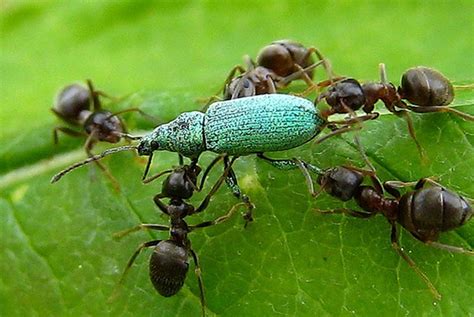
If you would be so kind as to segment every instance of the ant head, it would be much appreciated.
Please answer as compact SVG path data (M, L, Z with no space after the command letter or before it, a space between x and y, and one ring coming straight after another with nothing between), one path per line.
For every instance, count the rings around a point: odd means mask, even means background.
M107 111L97 111L90 115L87 119L84 126L87 133L89 134L96 133L97 139L101 141L104 141L112 143L116 143L120 141L121 137L121 133L125 131L122 123L118 117Z
M454 98L454 91L451 82L441 73L431 68L419 66L420 67L410 68L403 74L398 92L402 98L406 99L412 104L420 106L444 106L450 104Z
M193 194L196 188L197 176L201 170L199 166L195 165L194 167L192 166L185 165L175 169L163 182L162 187L162 192L165 197L171 197L175 198L186 199L190 198Z
M224 100L229 100L235 98L240 98L254 96L256 95L256 87L255 83L251 80L247 74L243 74L231 80L231 82L226 85L224 91Z
M91 97L89 89L79 84L71 84L62 89L57 96L55 104L52 110L56 114L63 119L70 122L78 122L80 112L86 110L90 110L91 102Z
M327 92L326 101L332 108L334 112L339 113L347 113L351 111L355 111L365 104L366 100L364 91L362 87L358 81L352 78L348 78L341 81L337 82L329 88Z
M327 170L324 174L318 177L318 182L328 194L339 199L343 201L347 201L351 199L355 194L362 182L364 177L360 172L343 167L336 167Z
M149 263L149 271L150 279L158 293L163 296L167 297L175 295L183 286L189 266L188 259L188 253L186 248L171 240L163 240L155 248Z

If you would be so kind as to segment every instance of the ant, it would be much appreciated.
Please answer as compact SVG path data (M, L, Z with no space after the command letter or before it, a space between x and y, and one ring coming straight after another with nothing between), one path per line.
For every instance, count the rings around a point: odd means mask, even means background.
M193 194L196 189L197 176L202 171L198 164L182 165L169 172L171 174L163 181L162 192L154 196L154 202L161 211L170 217L170 226L155 224L141 224L133 228L116 233L114 238L121 238L130 233L145 229L165 231L169 231L170 237L166 240L154 240L142 243L132 255L122 275L118 285L122 284L129 270L141 251L146 248L154 248L149 264L149 274L151 282L160 295L167 297L175 295L183 286L189 266L188 258L192 257L199 286L202 315L205 316L205 305L204 288L198 256L191 246L191 242L188 238L188 234L197 228L202 228L212 226L228 220L243 203L236 204L226 214L211 221L207 221L194 225L188 225L184 218L191 215L201 212L207 208L211 198L221 186L236 158L235 156L230 162L223 174L215 184L205 198L197 208L186 202ZM168 206L160 200L164 198L170 198Z
M172 170L166 170L147 178L146 177L149 167L148 163L142 182L146 184L151 182L163 175L171 173L168 177L168 181L163 183L163 193L158 197L163 198L167 197L170 198L174 196L168 192L167 188L172 184L183 182L183 179L187 180L186 184L181 186L186 186L190 197L184 197L187 199L191 197L194 191L200 192L203 188L206 179L212 169L219 161L223 160L225 175L224 179L225 179L227 185L235 197L243 202L247 209L247 211L243 216L245 223L244 228L246 228L249 222L253 222L253 216L252 212L255 207L247 195L243 194L238 183L237 177L231 165L228 155L218 155L208 166L204 172L199 185L198 186L197 178L201 171L197 159L193 159L190 165L184 165L184 157L179 154L179 166ZM234 156L233 161L239 157Z
M117 115L127 112L135 111L147 116L144 112L137 108L130 108L113 113L102 108L99 98L100 96L112 99L111 97L101 91L95 90L91 81L87 79L87 88L79 84L72 84L65 87L59 92L56 103L51 110L58 117L70 125L78 127L82 126L82 132L68 127L55 127L53 130L53 139L55 144L58 144L59 140L58 136L59 132L75 137L86 137L84 148L89 158L93 156L92 149L97 142L102 141L112 143L117 143L123 138L131 140L135 139L128 134L125 125ZM97 166L101 169L112 182L115 188L119 190L119 184L105 166L100 162L96 161Z
M358 81L352 78L347 78L334 83L326 82L317 84L321 86L328 85L329 89L317 97L316 104L324 98L330 107L330 108L322 112L329 116L336 113L349 113L354 116L354 112L362 108L365 113L373 113L375 104L378 100L382 101L387 109L398 116L404 117L407 123L409 132L416 145L421 156L423 157L423 150L416 138L414 127L408 110L419 113L438 112L450 112L460 116L464 119L474 122L474 116L459 111L447 106L453 101L454 97L453 85L443 74L431 68L421 66L408 69L402 76L401 85L397 88L387 80L385 65L381 62L380 69L381 82L370 82L361 85Z
M320 212L327 213L342 213L361 218L369 218L380 213L387 219L391 226L391 243L393 248L424 281L436 299L441 300L441 296L429 279L418 267L412 259L404 252L399 243L397 223L406 229L417 239L427 245L447 251L474 255L474 251L455 246L444 244L437 241L441 232L452 230L465 224L473 217L474 213L466 198L448 190L441 185L429 178L422 178L417 182L388 181L381 184L373 171L365 170L352 167L340 167L330 168L319 175L318 182L324 191L342 201L354 199L363 211L348 209L338 209ZM409 191L401 195L398 188L414 186L414 190ZM368 175L372 182L372 186L362 185L363 180ZM388 198L384 196L384 189L394 197ZM426 187L429 182L432 186Z
M323 65L332 83L333 76L330 65L327 59L320 53L318 49L313 47L307 48L300 43L289 40L278 40L266 46L259 52L256 64L248 55L244 56L245 68L240 65L235 66L231 71L225 81L223 92L223 100L227 100L264 94L272 94L289 85L293 80L302 79L310 88L316 85L312 82L313 74L313 69L320 65ZM314 62L312 54L315 54L320 61ZM240 76L235 76L238 71ZM211 102L215 99L211 97Z

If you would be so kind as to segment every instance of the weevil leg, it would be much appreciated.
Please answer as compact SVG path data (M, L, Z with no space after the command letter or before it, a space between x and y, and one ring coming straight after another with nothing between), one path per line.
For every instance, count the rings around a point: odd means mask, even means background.
M113 236L114 239L120 239L127 235L137 231L144 230L154 230L165 231L169 231L170 228L167 226L156 224L140 224L140 225L114 233Z
M253 210L255 207L247 195L243 194L238 184L237 178L232 168L228 169L228 174L225 180L227 184L234 196L242 201L247 207L247 212L243 216L245 223L244 227L248 227L247 226L249 222L253 221ZM227 170L229 163L227 155L224 159L224 165Z
M441 299L441 295L434 286L426 275L421 271L413 260L404 252L399 243L398 232L396 223L392 223L391 236L391 243L393 248L408 264L420 277L425 283L428 287L436 299L439 300Z
M346 214L353 217L362 218L369 218L375 216L376 213L371 213L363 211L359 211L351 209L345 208L341 208L337 209L323 210L318 209L314 209L314 211L315 211L322 214Z
M427 241L423 243L435 248L436 248L450 252L466 254L469 255L474 256L474 251L460 247L441 243L434 241Z
M222 184L227 178L230 171L232 165L238 157L233 157L231 161L230 162L226 162L227 159L228 161L228 156L224 157L225 165L225 169L223 173L218 180L213 186L211 190L206 196L202 202L197 209L195 209L193 213L197 213L201 212L206 209L209 203L211 198L218 190Z
M190 231L191 231L197 228L203 228L216 225L224 222L228 220L234 215L238 208L242 206L246 206L246 204L242 202L235 204L226 214L215 219L211 221L207 221L194 225L190 225L189 227Z
M114 188L117 192L120 192L120 185L119 183L104 164L96 159L95 163L103 172L109 179L111 181ZM96 138L97 130L93 129L91 133L89 135L84 145L84 148L89 158L93 157L92 149L96 142Z
M203 283L201 271L199 262L198 257L194 250L190 249L190 252L192 256L195 266L195 273L198 280L198 283L200 291L200 297L202 312L202 316L205 316L205 306L206 306L205 302L204 287L204 283Z
M75 137L83 137L88 135L84 133L76 131L72 129L65 127L55 127L53 130L53 140L54 144L58 144L59 142L58 133L61 132L67 135Z
M114 300L118 295L119 289L120 287L123 283L131 267L136 259L143 249L151 247L154 247L159 244L162 240L153 240L141 244L135 251L127 263L127 264L123 272L119 281L115 287L114 290L108 300L108 302L110 302Z
M218 155L218 156L214 158L212 162L208 165L201 178L201 181L199 187L197 187L196 191L201 191L204 185L204 183L208 175L212 169L219 161L223 159L225 155Z
M266 156L262 153L260 153L256 156L268 162L273 166L279 169L284 170L289 170L299 168L305 178L306 183L308 188L308 190L313 197L317 196L319 193L314 191L314 183L312 178L310 172L320 175L324 174L324 171L317 167L313 165L302 160L296 158L288 159L273 159Z

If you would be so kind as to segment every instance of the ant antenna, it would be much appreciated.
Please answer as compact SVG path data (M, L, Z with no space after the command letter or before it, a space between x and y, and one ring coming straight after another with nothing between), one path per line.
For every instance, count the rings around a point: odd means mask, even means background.
M385 65L384 63L380 63L379 66L380 74L381 78L381 82L384 84L386 84L388 83L388 79L387 77Z
M143 137L139 136L134 136L127 133L119 132L113 132L117 135L123 138L130 140L139 140Z
M58 181L66 174L75 169L79 167L95 161L97 161L107 156L118 152L132 150L136 150L138 146L123 146L121 147L112 148L107 150L106 150L100 154L92 156L85 160L74 164L65 169L53 176L52 180L51 178L51 183L54 183Z

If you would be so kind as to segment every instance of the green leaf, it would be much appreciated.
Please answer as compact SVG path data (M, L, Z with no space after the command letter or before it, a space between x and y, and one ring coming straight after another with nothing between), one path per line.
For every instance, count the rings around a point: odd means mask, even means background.
M276 39L291 38L317 47L331 59L335 72L363 79L378 79L377 64L385 61L391 79L396 85L405 68L421 64L437 68L457 82L473 83L472 53L474 44L467 31L473 27L472 3L385 3L324 2L307 4L292 1L271 3L260 1L243 3L189 2L169 3L141 2L6 2L1 13L0 88L0 143L0 316L155 315L200 315L199 292L192 265L183 289L174 297L164 298L156 293L148 278L148 251L139 257L115 300L109 300L129 257L141 242L166 237L164 233L139 232L115 242L111 234L143 222L166 224L169 220L156 209L151 198L160 191L160 182L142 185L141 178L145 162L131 153L117 154L104 161L121 184L122 192L117 192L96 166L78 169L53 186L48 182L54 173L86 156L81 147L83 140L61 135L59 147L52 146L51 129L60 124L48 110L58 89L74 80L92 78L98 88L123 100L107 105L115 110L136 106L166 122L182 112L199 109L198 99L212 95L244 53L255 57L260 48ZM400 243L442 294L443 300L436 302L424 283L390 247L390 226L381 215L367 221L340 215L321 215L317 210L356 206L351 202L344 204L323 194L316 199L309 197L303 177L298 171L283 172L249 155L236 161L236 170L242 189L255 202L255 221L244 230L242 218L237 216L223 224L189 234L194 248L200 259L209 315L244 316L281 315L303 316L326 315L405 315L442 316L473 315L474 259L464 255L452 254L425 246L404 230ZM365 124L359 136L381 179L410 181L434 175L443 185L468 197L474 197L474 125L452 114L412 114L418 139L427 153L428 161L421 162L404 120L387 113L380 104L381 118ZM364 166L350 134L318 145L309 144L285 153L272 153L272 157L300 157L323 168L344 164ZM192 224L217 218L227 212L237 200L223 187L205 212L188 220ZM474 245L474 222L441 236L441 242L472 249ZM473 115L474 91L458 89L453 107ZM157 172L177 164L175 153L159 153L154 158L153 171ZM124 117L132 132L149 130L153 124L133 113ZM200 165L206 166L214 156L206 152ZM190 200L197 205L206 193L198 193ZM95 148L96 153L110 146L106 143ZM211 181L217 179L218 172L211 174Z

